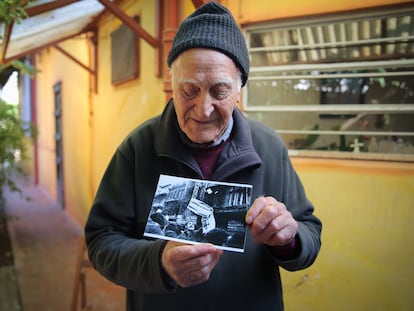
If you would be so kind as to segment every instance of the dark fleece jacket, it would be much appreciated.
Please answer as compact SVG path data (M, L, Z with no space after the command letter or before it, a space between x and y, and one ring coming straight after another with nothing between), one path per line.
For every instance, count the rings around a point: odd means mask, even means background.
M254 243L251 236L247 234L245 253L225 252L207 282L188 288L182 288L167 278L160 264L160 254L164 241L142 237L160 174L202 179L202 174L189 149L184 146L177 130L177 120L172 101L170 101L161 115L149 120L138 127L120 144L104 173L85 227L85 235L90 259L94 267L104 276L115 283L127 288L127 310L215 310L219 311L238 310L283 310L282 290L279 272L279 267L292 271L306 268L314 262L320 249L321 222L313 213L314 208L307 198L302 185L290 162L285 146L275 131L253 121L246 119L238 109L233 112L234 126L231 139L220 155L210 180L253 185L252 201L260 195L272 196L285 204L299 224L297 239L300 249L295 259L282 260L270 252L267 246Z

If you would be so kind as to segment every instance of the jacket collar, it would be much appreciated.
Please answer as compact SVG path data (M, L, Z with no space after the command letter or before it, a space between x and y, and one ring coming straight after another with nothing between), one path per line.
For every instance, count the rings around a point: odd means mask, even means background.
M238 171L242 170L248 167L253 167L261 165L262 161L254 149L249 125L247 120L238 108L235 108L233 114L234 123L233 127L233 131L230 142L222 152L218 160L216 172L213 173L212 178L219 180L223 179ZM172 98L167 104L159 119L156 129L155 136L155 151L159 157L166 157L174 159L198 170L198 166L189 149L185 147L179 135L177 116L173 104Z

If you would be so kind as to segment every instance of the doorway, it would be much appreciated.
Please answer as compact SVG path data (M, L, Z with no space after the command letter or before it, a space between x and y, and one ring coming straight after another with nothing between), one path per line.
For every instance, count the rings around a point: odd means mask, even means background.
M54 93L55 115L55 141L56 163L56 167L57 189L57 202L63 210L64 206L64 182L63 157L62 122L62 83L58 81L53 87Z

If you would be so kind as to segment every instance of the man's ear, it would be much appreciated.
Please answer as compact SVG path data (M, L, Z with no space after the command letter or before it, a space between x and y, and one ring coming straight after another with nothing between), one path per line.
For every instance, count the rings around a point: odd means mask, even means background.
M239 109L243 108L241 106L241 93L240 91L237 97L236 105Z

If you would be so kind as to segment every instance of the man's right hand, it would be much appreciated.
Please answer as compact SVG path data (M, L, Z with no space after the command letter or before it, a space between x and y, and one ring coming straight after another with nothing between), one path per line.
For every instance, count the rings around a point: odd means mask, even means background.
M219 258L223 254L223 250L217 249L213 244L197 244L193 245L180 243L171 241L168 241L163 251L161 258L161 262L163 267L170 277L179 285L184 288L199 284L208 280L212 271L218 262Z

